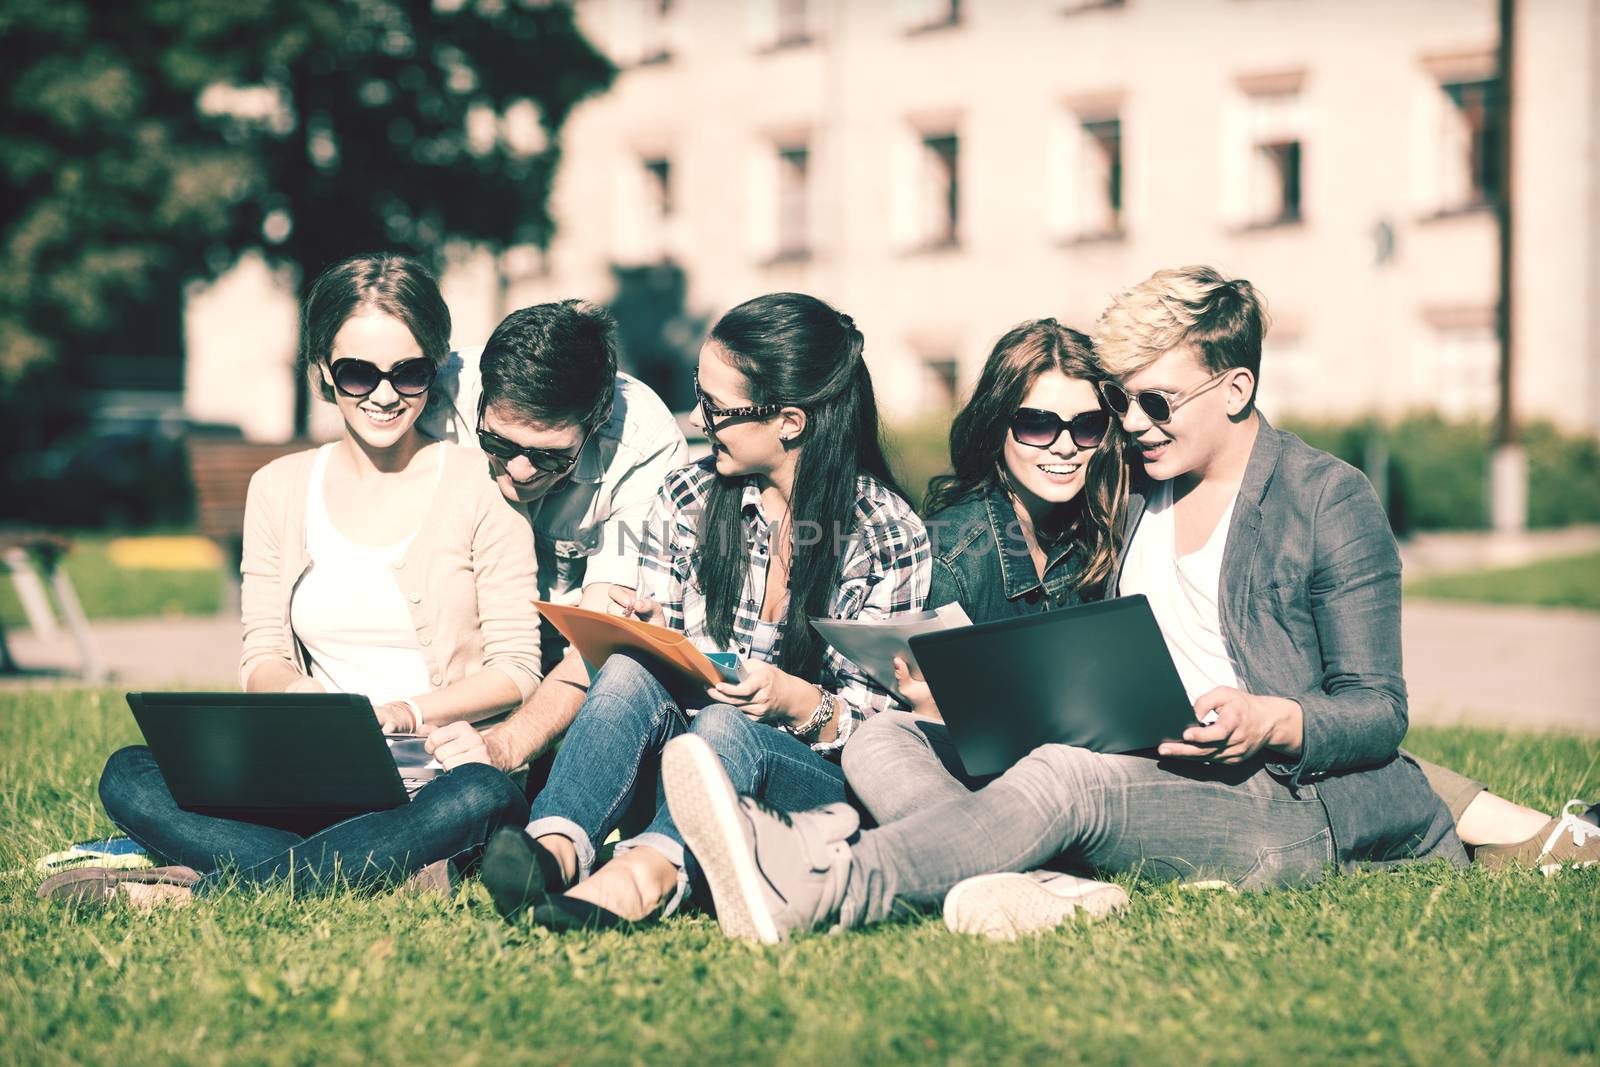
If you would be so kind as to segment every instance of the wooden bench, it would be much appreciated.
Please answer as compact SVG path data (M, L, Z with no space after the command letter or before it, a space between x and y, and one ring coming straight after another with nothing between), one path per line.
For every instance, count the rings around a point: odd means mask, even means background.
M99 682L106 679L107 671L70 578L60 562L71 549L71 543L66 537L50 531L27 529L0 530L0 563L10 574L19 599L33 631L38 637L54 638L60 631L45 586L46 579L54 593L57 606L78 650L80 663L79 673L86 681ZM19 669L5 640L4 629L0 624L0 671L16 673Z
M236 614L245 502L250 478L258 470L276 458L312 447L315 443L304 439L275 444L191 434L187 442L190 472L194 491L196 519L200 532L218 543L227 562L229 596L225 597L222 612Z

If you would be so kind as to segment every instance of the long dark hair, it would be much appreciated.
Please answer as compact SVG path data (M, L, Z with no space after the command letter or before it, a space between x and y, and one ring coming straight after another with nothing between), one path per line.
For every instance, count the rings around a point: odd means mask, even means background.
M793 553L790 566L789 599L778 667L807 681L819 676L825 644L809 624L810 617L827 614L829 595L837 579L841 549L856 526L857 478L864 473L900 494L883 452L873 388L862 354L864 339L851 318L812 296L779 292L751 299L723 315L709 335L748 381L751 404L795 406L807 414L806 428L799 438L788 529L821 532L818 544ZM742 478L717 478L703 513L693 567L706 600L706 623L710 637L725 648L732 640L733 622L748 567L741 527Z
M452 320L433 273L419 260L393 252L353 256L328 267L312 282L303 301L301 338L297 364L314 392L331 403L335 396L316 366L329 356L335 336L349 319L368 308L380 311L404 322L425 356L437 366L448 356Z
M1049 369L1095 384L1104 379L1089 337L1049 318L1022 322L1002 336L990 354L970 399L954 420L950 433L950 451L953 473L933 478L923 508L928 515L997 483L1016 496L1002 454L1010 421L1035 381ZM1058 544L1073 540L1082 544L1086 559L1073 584L1081 591L1103 583L1113 571L1128 492L1127 439L1114 418L1105 439L1088 460L1084 489L1073 500L1062 505L1036 531L1042 544Z

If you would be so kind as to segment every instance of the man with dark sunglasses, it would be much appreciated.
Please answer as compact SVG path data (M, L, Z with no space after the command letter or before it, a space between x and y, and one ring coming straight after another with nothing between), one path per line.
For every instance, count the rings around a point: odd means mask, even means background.
M616 325L604 308L571 299L523 308L505 317L482 349L451 353L432 387L437 400L424 417L423 428L438 436L476 445L488 456L488 472L503 493L528 519L537 548L537 585L529 597L608 611L613 588L634 588L643 522L667 473L690 462L688 448L675 416L648 386L617 369ZM461 723L444 726L431 738L435 754L445 765L484 760L506 771L544 753L565 730L583 700L589 681L581 660L551 626L540 626L544 679L532 699L506 719L483 733Z

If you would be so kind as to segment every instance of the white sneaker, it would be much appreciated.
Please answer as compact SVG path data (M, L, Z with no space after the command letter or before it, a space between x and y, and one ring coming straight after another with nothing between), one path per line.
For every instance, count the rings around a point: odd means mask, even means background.
M1002 940L1014 940L1019 936L1055 928L1079 913L1097 920L1125 907L1129 901L1128 893L1117 885L1052 871L1041 870L1024 873L998 873L969 878L952 887L945 899L943 909L946 926L951 932L974 934Z
M688 733L670 740L663 749L661 776L669 811L685 842L701 866L713 898L720 927L731 938L773 945L793 934L827 926L837 917L851 863L848 839L859 829L859 815L845 802L809 811L790 814L777 811L750 797L737 795L718 757L701 737Z

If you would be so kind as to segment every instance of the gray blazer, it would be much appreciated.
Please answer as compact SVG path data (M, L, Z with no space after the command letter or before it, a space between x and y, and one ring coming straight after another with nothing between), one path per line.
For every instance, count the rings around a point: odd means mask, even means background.
M1407 693L1402 671L1400 559L1388 520L1369 482L1359 470L1271 425L1262 417L1224 545L1219 606L1222 634L1237 677L1248 692L1296 699L1304 711L1304 742L1299 762L1268 765L1294 789L1313 787L1326 807L1340 865L1384 864L1420 858L1443 858L1462 866L1467 860L1446 807L1408 756L1398 748L1408 728ZM1144 510L1142 498L1131 504L1127 528L1130 539Z

